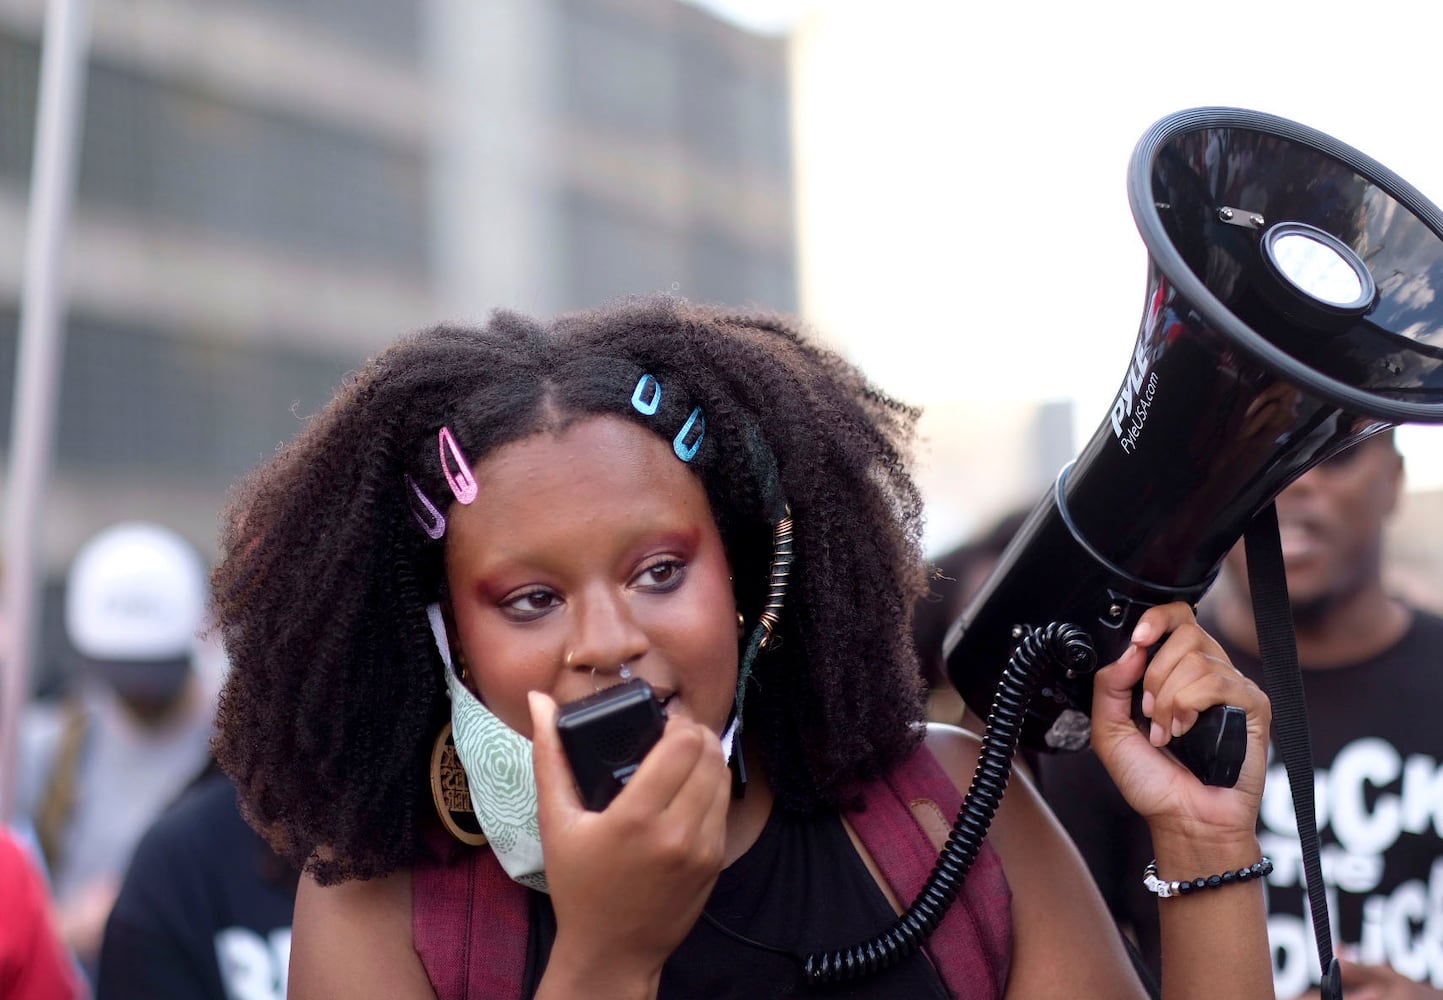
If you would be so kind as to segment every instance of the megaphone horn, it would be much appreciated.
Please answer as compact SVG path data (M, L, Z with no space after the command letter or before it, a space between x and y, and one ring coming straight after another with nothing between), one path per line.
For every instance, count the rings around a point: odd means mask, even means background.
M1032 511L993 571L949 632L944 648L949 678L971 706L987 709L1003 670L1025 628L1063 620L1085 630L1104 664L1124 652L1136 621L1148 607L1177 599L1195 603L1213 583L1223 559L1254 517L1288 484L1322 460L1398 422L1443 422L1443 214L1414 188L1370 158L1331 137L1285 119L1237 108L1187 110L1158 121L1138 142L1127 176L1131 210L1149 255L1146 304L1136 345L1113 404L1089 442ZM1091 676L1051 677L1027 707L1020 743L1037 750L1075 750L1087 745Z

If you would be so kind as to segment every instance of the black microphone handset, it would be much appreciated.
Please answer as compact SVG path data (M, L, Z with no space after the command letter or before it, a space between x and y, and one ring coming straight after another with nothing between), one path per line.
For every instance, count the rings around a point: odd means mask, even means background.
M558 731L583 802L589 810L602 811L629 781L645 756L660 738L666 722L665 714L650 685L642 678L633 678L561 707L557 719Z

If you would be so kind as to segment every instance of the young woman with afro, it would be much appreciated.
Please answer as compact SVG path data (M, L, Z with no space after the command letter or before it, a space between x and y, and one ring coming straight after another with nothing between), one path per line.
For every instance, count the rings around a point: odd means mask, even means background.
M858 997L1125 997L1146 995L1085 866L1029 784L1015 777L955 899L934 922L843 958L839 950L886 934L919 893L979 759L979 740L953 726L927 726L909 619L928 577L919 548L921 501L907 469L915 414L786 320L654 297L540 322L501 312L482 328L438 327L406 338L367 364L291 444L242 483L227 514L213 600L232 666L221 704L217 757L238 785L251 823L304 871L294 919L290 997L769 997L807 993L817 969L850 970L831 995ZM1269 718L1266 698L1236 672L1182 604L1149 610L1127 654L1097 674L1093 744L1136 809L1149 821L1165 878L1237 872L1259 859L1255 831ZM1218 887L1162 900L1168 996L1271 996L1261 887L1246 874ZM667 717L660 740L605 809L585 808L557 732L558 707L640 678ZM1249 713L1249 758L1234 789L1206 788L1160 749L1204 708L1225 701ZM1129 719L1130 689L1142 681L1154 725L1149 738Z

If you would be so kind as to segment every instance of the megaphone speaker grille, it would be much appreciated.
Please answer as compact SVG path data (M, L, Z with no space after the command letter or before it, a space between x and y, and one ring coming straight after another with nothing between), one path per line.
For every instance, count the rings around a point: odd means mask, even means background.
M1443 422L1443 214L1407 182L1371 158L1334 138L1285 119L1241 109L1202 107L1162 119L1140 139L1130 167L1128 191L1134 217L1153 262L1165 279L1235 346L1318 397L1344 409L1392 422ZM1364 266L1362 280L1377 289L1346 324L1329 323L1328 308L1310 308L1304 296L1280 302L1278 283L1257 265L1269 263L1279 234L1305 227Z

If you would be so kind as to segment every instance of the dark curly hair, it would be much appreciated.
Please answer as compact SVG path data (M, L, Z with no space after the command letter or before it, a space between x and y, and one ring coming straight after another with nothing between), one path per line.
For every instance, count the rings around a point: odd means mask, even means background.
M859 784L903 760L918 740L922 693L910 626L913 604L927 585L919 545L921 500L906 468L916 411L879 392L848 362L814 342L783 316L743 314L666 298L644 298L561 317L548 326L501 311L482 329L439 326L401 340L353 375L296 439L239 485L227 510L213 586L214 612L232 665L220 702L216 757L239 786L249 817L278 851L325 883L385 874L418 858L431 809L427 780L431 745L449 713L440 664L424 611L443 588L443 544L422 531L408 504L407 474L431 499L451 496L438 460L438 430L449 426L471 462L512 441L601 413L635 421L670 441L696 406L704 412L705 433L691 467L702 479L734 572L738 608L754 623L765 602L774 524L789 504L795 524L795 553L778 646L757 658L745 714L780 806L798 811L847 804ZM645 417L630 402L641 375L653 374L664 389L659 412Z
M923 677L930 688L949 684L943 650L946 633L965 607L973 592L970 588L980 585L981 580L969 580L979 569L990 569L999 559L1030 513L1030 508L1021 507L1004 514L981 534L959 544L936 557L931 571L929 591L915 609L913 627Z

